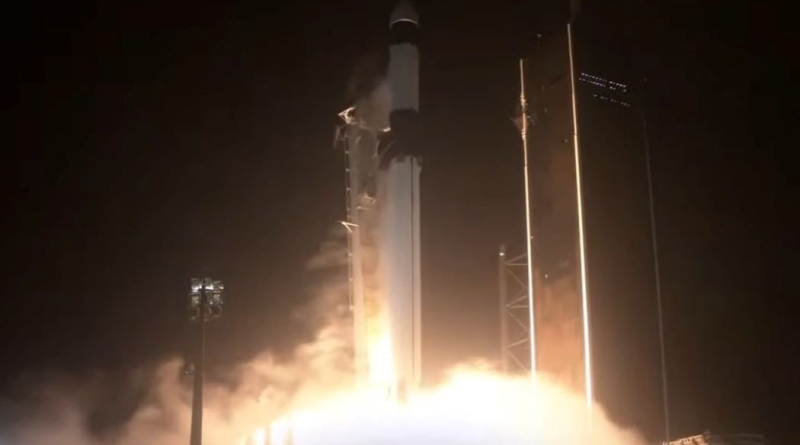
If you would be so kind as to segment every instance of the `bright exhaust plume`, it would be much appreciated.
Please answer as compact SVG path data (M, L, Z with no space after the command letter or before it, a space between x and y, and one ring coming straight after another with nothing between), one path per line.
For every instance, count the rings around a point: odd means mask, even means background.
M540 377L534 387L529 378L508 378L483 370L460 368L453 371L449 380L439 387L411 395L406 403L398 403L378 393L368 392L331 395L312 408L291 413L279 421L283 442L275 442L270 445L440 445L492 445L497 444L516 445L547 444L570 445L638 445L646 443L637 435L613 425L598 408L588 413L583 395L571 394ZM291 432L286 434L287 425Z

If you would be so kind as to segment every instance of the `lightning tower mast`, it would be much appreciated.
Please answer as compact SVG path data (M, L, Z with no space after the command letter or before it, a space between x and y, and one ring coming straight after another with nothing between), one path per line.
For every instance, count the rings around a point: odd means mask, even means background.
M527 102L525 94L525 84L524 61L519 60L520 78L520 122L519 126L522 140L524 171L525 203L526 223L526 247L527 255L528 301L530 362L531 378L535 380L537 371L536 358L536 327L534 291L534 281L532 245L531 206L529 176L528 153L528 140L527 135L529 118L527 110Z
M565 30L538 40L530 55L520 61L520 114L517 121L522 139L526 222L526 281L531 378L542 372L564 385L584 394L589 409L592 403L591 349L583 209L581 159L575 91L575 69L573 62L571 29L569 24ZM506 305L504 314L511 315L511 308Z

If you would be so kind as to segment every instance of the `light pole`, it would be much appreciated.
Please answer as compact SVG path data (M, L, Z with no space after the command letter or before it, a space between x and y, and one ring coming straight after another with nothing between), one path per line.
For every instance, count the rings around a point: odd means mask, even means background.
M202 445L203 382L205 359L205 322L218 318L222 312L224 286L221 281L204 278L200 279L192 278L188 309L190 320L198 323L199 329L198 334L199 336L194 364L193 396L192 405L192 415L190 445Z

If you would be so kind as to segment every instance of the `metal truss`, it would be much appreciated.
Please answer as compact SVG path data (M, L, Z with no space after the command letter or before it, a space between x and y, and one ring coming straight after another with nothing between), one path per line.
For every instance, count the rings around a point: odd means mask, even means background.
M527 271L527 255L510 256L507 252L505 246L501 246L498 255L499 297L501 341L501 359L503 373L530 373L530 352L529 301Z

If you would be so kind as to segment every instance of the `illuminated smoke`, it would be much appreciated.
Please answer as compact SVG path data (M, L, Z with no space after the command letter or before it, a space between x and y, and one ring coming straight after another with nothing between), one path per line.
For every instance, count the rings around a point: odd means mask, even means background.
M236 385L208 382L205 393L204 445L288 445L287 438L295 445L598 445L644 445L638 435L614 426L597 406L589 419L582 396L540 378L535 388L528 378L501 377L486 366L471 366L453 370L449 379L442 385L410 395L406 404L393 403L383 394L354 390L351 321L346 310L345 242L339 237L325 244L307 266L314 271L338 272L318 286L317 298L295 313L299 320L317 324L315 339L298 346L289 360L280 360L268 352L232 370L226 381ZM39 402L34 409L26 409L24 419L17 422L6 441L12 445L172 445L188 443L191 408L191 387L181 374L182 360L174 359L134 372L148 384L138 408L119 429L98 437L90 433L86 425L96 391L92 387L92 379L52 380L38 388L35 395Z
M358 395L351 394L321 402L315 410L303 411L291 414L288 421L292 428L292 444L297 445L441 445L529 445L533 444L550 445L644 445L644 441L637 435L614 426L599 409L594 409L589 419L583 396L569 392L539 377L535 388L527 377L513 379L479 370L461 369L453 372L448 382L441 386L415 395L405 404L395 404L362 394Z
M312 341L298 345L289 359L282 360L267 352L231 370L218 382L210 378L205 382L204 445L236 445L267 425L282 412L309 407L326 394L352 387L352 331L346 304L347 278L342 274L346 251L341 231L337 231L334 239L323 244L318 255L312 257L306 266L316 274L332 275L316 285L314 299L294 313L299 322L313 324L315 335ZM132 371L126 382L130 384L136 381L145 387L138 406L118 429L98 435L90 432L90 416L99 407L95 395L107 386L101 377L83 376L68 379L42 377L32 390L27 393L27 400L14 403L6 410L16 414L5 431L0 431L0 435L12 445L170 445L188 442L191 413L191 383L182 373L183 359L173 358Z
M388 53L385 47L360 57L352 72L348 84L348 94L357 111L358 117L362 124L372 129L381 130L389 128L389 116L391 109L391 92L389 84L385 77L388 66Z
M231 372L237 384L235 388L209 382L206 391L204 445L276 445L287 445L282 439L291 436L294 445L527 445L533 444L582 445L596 444L643 445L638 436L614 426L598 408L588 420L582 397L540 379L535 389L529 380L500 377L485 366L455 369L445 384L411 396L407 404L393 404L384 397L368 392L354 392L350 362L350 321L340 307L345 301L345 276L339 275L335 282L326 284L320 296L297 314L322 322L314 340L297 347L291 360L281 361L267 353ZM88 391L77 393L68 391L66 382L54 383L40 388L44 404L14 431L12 445L173 445L187 443L190 423L190 388L181 377L181 361L176 359L157 365L152 372L152 382L140 407L124 426L112 435L95 438L85 431ZM327 244L309 266L315 268L337 267L341 258L336 254L338 243Z
M358 110L359 118L370 128L382 130L389 128L389 116L391 108L391 90L388 81L382 78L377 80L374 88L366 95L360 98L357 102L356 109Z

